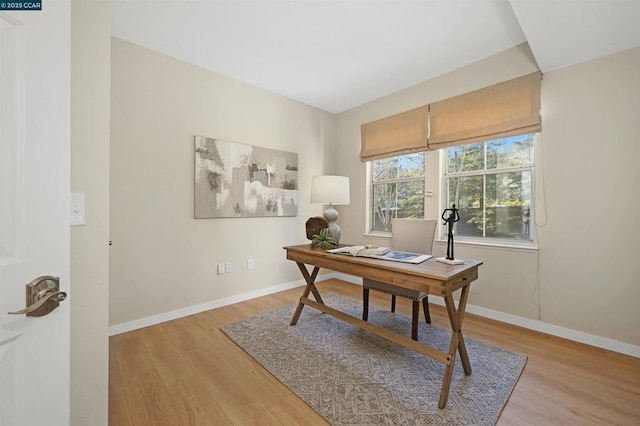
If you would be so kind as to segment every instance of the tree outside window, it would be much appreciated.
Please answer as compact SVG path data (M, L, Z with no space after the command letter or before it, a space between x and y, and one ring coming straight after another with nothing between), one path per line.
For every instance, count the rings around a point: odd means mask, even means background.
M390 231L391 218L424 218L425 168L425 152L420 152L372 161L372 177L371 182L372 204L372 231Z
M459 210L460 220L456 223L455 232L457 237L487 238L515 240L532 240L530 225L532 218L532 196L534 161L533 133L484 142L447 148L445 157L446 161L444 178L446 199L449 207L454 203Z
M532 225L534 212L533 203L534 161L534 134L527 134L448 148L443 151L444 160L441 169L444 208L450 208L454 203L459 210L460 220L455 224L454 231L458 240L533 241ZM426 209L425 202L425 181L427 162L425 153L421 152L372 161L371 166L371 231L390 232L391 218L424 218ZM439 167L435 162L428 167Z

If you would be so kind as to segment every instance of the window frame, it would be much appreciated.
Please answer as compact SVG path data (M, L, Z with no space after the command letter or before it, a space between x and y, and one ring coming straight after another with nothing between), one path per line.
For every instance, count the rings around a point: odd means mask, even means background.
M536 211L536 169L538 161L538 149L540 133L532 133L533 153L532 160L532 164L527 166L513 166L502 168L498 168L486 169L487 153L486 144L497 139L493 139L481 142L475 142L467 145L481 143L485 144L484 153L484 169L480 170L468 171L449 174L447 168L447 148L440 149L439 175L440 199L441 210L447 208L448 198L447 179L450 177L462 177L481 176L483 179L483 196L486 200L486 176L515 172L531 172L531 202L529 220L529 239L523 240L507 238L480 237L462 236L455 235L454 239L456 243L463 243L474 245L497 247L528 248L537 248L537 239L535 223ZM440 226L438 241L445 241L448 239L446 226ZM485 233L486 229L482 231Z
M428 151L423 151L424 157L423 168L424 172L421 178L397 178L374 182L373 177L374 162L382 160L372 160L367 162L367 194L366 201L367 205L366 212L367 215L365 235L374 236L390 236L392 231L374 230L373 227L375 223L374 213L375 215L374 202L374 186L381 184L395 184L411 182L422 182L423 186L423 218L428 216L426 208L427 202L426 198L431 194L427 189L428 157ZM409 155L418 154L414 152L391 157L390 158L399 157Z
M434 218L440 221L442 212L447 204L446 179L445 175L446 169L446 148L425 152L424 218ZM489 238L455 237L455 244L494 248L511 249L538 249L537 236L535 222L536 212L539 208L536 201L537 171L539 167L540 143L540 133L533 133L533 163L531 167L531 193L530 240L524 240ZM372 230L373 222L373 161L367 161L366 166L366 182L367 188L365 196L366 210L365 228L363 233L364 237L378 237L389 238L392 232ZM446 227L440 222L436 234L435 243L442 243L447 241ZM495 169L497 173L504 173L510 171L520 171L521 167L505 169Z

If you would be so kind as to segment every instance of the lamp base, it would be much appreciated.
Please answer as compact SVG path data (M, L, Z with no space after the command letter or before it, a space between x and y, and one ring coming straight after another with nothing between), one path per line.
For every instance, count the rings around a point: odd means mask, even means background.
M336 222L338 217L338 213L330 204L330 207L324 211L323 217L327 220L328 224L329 231L332 237L335 239L336 243L339 243L341 235L341 229Z
M464 264L465 262L464 260L458 259L448 259L445 257L440 257L435 259L436 261L452 265Z

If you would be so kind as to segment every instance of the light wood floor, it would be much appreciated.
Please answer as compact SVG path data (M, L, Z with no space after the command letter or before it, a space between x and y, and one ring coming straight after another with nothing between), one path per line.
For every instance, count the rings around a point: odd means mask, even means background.
M141 425L157 426L162 425L327 425L322 418L234 344L219 330L220 326L296 302L302 292L299 288L259 298L119 335L110 337L109 425L114 426ZM475 338L528 356L527 364L499 420L497 425L640 425L640 359L626 356L467 314L464 323L465 336ZM318 284L321 293L332 291L360 300L362 287L336 280L328 280ZM444 307L430 304L433 325L449 328ZM371 304L389 309L389 296L371 291ZM397 312L410 316L410 305L406 299L398 298Z

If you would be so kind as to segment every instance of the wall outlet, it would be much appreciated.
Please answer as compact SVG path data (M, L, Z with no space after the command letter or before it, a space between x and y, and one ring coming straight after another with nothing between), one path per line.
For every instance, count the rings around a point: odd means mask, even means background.
M225 264L223 263L219 263L218 266L218 275L221 275L225 273Z
M249 270L254 268L254 260L253 258L249 258L248 260L247 258L247 269L249 269Z
M225 273L231 273L232 271L232 263L230 262L226 262L226 266Z

